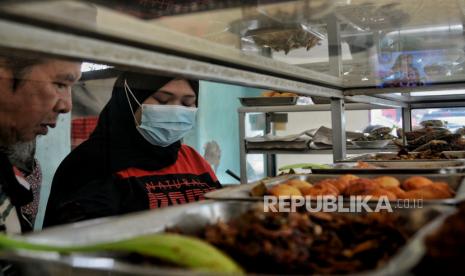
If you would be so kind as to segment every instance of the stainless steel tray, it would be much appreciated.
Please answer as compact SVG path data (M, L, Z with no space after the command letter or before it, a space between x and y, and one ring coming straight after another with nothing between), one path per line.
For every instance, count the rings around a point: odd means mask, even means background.
M430 161L424 161L420 162L414 161L407 161L402 162L378 161L371 161L367 163L379 167L377 168L354 168L358 164L355 162L345 162L333 164L331 168L325 169L312 169L312 173L319 174L408 174L452 174L465 172L465 162L463 161L452 160Z
M87 244L96 242L115 241L125 238L160 232L166 228L175 226L186 232L195 232L206 225L220 221L227 221L238 216L254 207L256 203L250 202L224 201L205 201L196 203L167 208L155 211L149 211L113 218L100 219L53 228L23 236L30 241L52 244L67 245ZM144 267L127 264L110 257L101 257L79 254L71 254L67 255L54 253L15 251L1 253L0 258L14 262L28 275L200 275L188 270L154 267ZM419 234L422 227L448 214L452 213L454 209L450 206L429 205L419 209L400 209L394 210L403 217L402 221L406 223L406 227ZM389 275L402 273L411 269L422 256L418 256L419 252L410 250L410 242L383 267L376 270L363 273L363 275ZM415 242L415 236L410 240Z
M387 159L397 157L397 152L382 152L365 154L355 155L351 157L341 160L336 161L339 162L351 162L358 161L371 162L375 161L392 162L414 162L412 161L419 162L430 162L450 160L461 161L465 161L465 151L444 151L443 153L447 156L452 158L450 159L426 159L404 160L378 160L385 157ZM408 153L413 155L418 154L414 152Z
M455 204L460 201L465 199L465 174L423 174L422 176L427 177L434 181L443 181L449 184L449 185L456 193L455 198L431 200L423 200L423 203L428 204ZM249 184L238 185L221 189L207 193L205 197L209 199L222 200L233 200L256 201L263 201L263 197L254 197L250 195L250 192L255 185L261 183L259 181ZM299 179L314 183L324 179L333 178L340 176L336 174L331 175L325 174L297 174L295 175L285 175L267 179L262 181L267 187L270 187L292 179ZM361 174L360 177L371 178L382 176L393 176L401 181L413 175L410 174Z
M299 97L246 97L242 98L239 98L240 101L242 105L247 106L271 106L292 105L296 105L298 98Z

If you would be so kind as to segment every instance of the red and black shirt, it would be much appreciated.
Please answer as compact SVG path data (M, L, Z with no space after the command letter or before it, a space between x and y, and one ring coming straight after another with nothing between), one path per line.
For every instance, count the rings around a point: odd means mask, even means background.
M178 159L176 163L160 170L154 171L150 171L134 168L126 169L117 173L116 176L120 185L132 185L140 189L146 193L145 197L148 208L153 209L173 205L193 202L204 199L203 194L221 187L209 164L195 150L188 146L182 145L178 154Z

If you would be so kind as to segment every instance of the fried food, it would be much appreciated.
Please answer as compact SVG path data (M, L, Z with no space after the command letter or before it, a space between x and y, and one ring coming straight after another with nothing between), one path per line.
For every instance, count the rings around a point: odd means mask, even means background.
M278 196L302 196L302 194L299 189L285 184L280 184L274 186L267 190L269 195Z
M273 91L263 91L261 94L261 96L266 97L273 97L273 95L277 92Z
M465 261L464 247L465 249L465 239L462 238L465 236L465 204L461 203L458 207L458 211L454 214L445 219L445 220L441 227L425 238L426 253L421 261L413 271L413 275L465 275L465 267L463 264Z
M383 189L393 193L399 199L404 199L406 196L406 191L405 191L399 187L393 186L391 187L384 187Z
M377 183L370 179L362 178L361 178L350 181L349 185L346 189L344 193L344 194L348 196L355 195L363 195L372 190L379 188Z
M305 196L317 197L318 196L332 196L337 197L340 193L338 189L334 185L329 182L319 182L319 183L310 188L306 188L302 190L302 194Z
M338 179L341 181L347 182L348 183L353 180L359 179L359 177L351 174L346 174L344 175L339 177Z
M383 197L385 197L390 201L397 200L397 196L392 192L386 189L379 188L375 188L375 189L367 191L362 195L367 196L371 196L371 200L377 200Z
M282 97L297 97L298 95L294 93L288 92L283 92L282 94L281 92L279 96ZM274 96L276 96L275 94Z
M271 91L263 91L262 93L261 91L261 96L264 97L297 97L298 95L299 94L289 92L285 92Z
M427 186L431 185L434 182L429 179L425 177L419 176L414 176L407 178L402 184L402 188L408 191L418 189Z
M305 188L310 188L314 186L310 183L306 181L298 179L292 179L288 181L285 184L296 188L300 190L301 191Z
M433 182L432 186L436 188L434 189L441 190L445 193L443 194L449 194L450 196L448 197L451 197L455 195L455 193L446 182Z
M394 177L390 176L382 176L374 179L372 180L379 184L379 186L383 188L392 187L400 187L400 183L398 179Z
M371 169L378 168L378 167L373 165L366 162L360 161L358 161L356 166L353 168L367 169Z
M333 213L303 213L297 212L287 213L271 212L263 213L262 208L257 208L226 222L220 222L205 227L204 231L198 233L199 237L206 240L232 257L250 274L297 275L361 274L363 271L375 269L388 261L390 256L395 254L411 234L408 228L403 225L398 215L387 213L379 213L363 214L355 216Z
M405 197L407 199L441 199L448 198L452 197L452 194L438 185L428 185L430 186L425 186L418 189L412 190L406 192Z
M317 183L316 185L326 188L329 187L333 190L334 187L338 192L339 194L343 192L348 185L348 183L343 182L338 179L324 179Z
M298 179L293 179L272 187L267 190L266 194L277 196L309 196L313 197L322 196L327 196L336 197L340 195L349 196L372 196L374 201L383 196L387 197L391 201L399 199L426 199L424 200L450 198L454 196L455 192L451 188L447 182L435 182L423 176L412 176L408 178L401 184L397 178L390 176L381 176L373 179L363 178L353 175L347 174L336 178L329 178L321 180L314 185L306 181ZM251 195L255 195L252 190Z

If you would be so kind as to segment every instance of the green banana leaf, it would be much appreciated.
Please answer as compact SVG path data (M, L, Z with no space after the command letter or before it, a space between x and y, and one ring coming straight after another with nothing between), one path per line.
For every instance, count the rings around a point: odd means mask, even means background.
M155 257L168 262L195 270L209 272L222 273L243 274L243 270L232 260L226 255L208 243L197 238L185 236L177 234L165 233L141 236L120 241L81 246L57 246L32 243L18 237L11 237L0 233L0 250L18 250L49 251L65 253L79 252L118 251L139 253L146 256Z
M279 171L283 171L287 170L300 168L305 169L327 169L332 168L328 165L311 163L298 163L300 164L295 164L283 166L279 168Z

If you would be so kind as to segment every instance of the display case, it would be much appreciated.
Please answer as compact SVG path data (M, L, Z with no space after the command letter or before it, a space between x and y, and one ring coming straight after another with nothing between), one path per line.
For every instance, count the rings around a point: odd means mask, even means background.
M335 159L342 159L346 156L344 111L346 101L403 108L403 129L411 128L411 108L462 106L465 96L460 89L465 85L463 19L465 7L463 0L446 0L439 4L433 0L402 1L398 0L368 1L318 0L286 1L269 0L251 1L184 1L176 0L112 1L100 0L78 1L25 1L3 1L0 5L0 49L3 53L25 55L47 55L70 58L105 64L119 68L182 76L245 86L293 92L303 95L331 98L332 127L334 131L333 154Z
M402 128L410 131L414 120L412 110L430 108L452 108L465 107L465 39L464 34L465 0L376 0L305 0L297 1L281 0L227 1L205 0L139 0L135 1L119 0L6 0L0 2L0 54L13 56L56 57L108 65L117 69L183 77L270 90L292 92L305 96L325 98L330 104L305 106L245 107L239 109L240 138L241 182L246 184L245 156L248 152L245 146L244 117L249 112L275 113L280 112L326 111L331 114L332 148L325 153L332 153L334 160L344 160L348 151L346 144L346 110L390 107L402 109ZM241 204L207 201L143 214L143 220L109 220L100 224L124 237L133 228L140 232L155 230L149 222L160 222L150 214L158 214L171 223L170 218L182 219L169 213L174 209L199 223L199 214L204 211L213 219L219 217L213 210L233 212ZM99 228L87 227L91 231L63 232L67 241L101 237L114 237ZM61 255L53 254L37 259L43 265L60 263L77 267L75 258L62 259ZM401 274L410 269L399 266L417 247L409 248L382 275L401 267ZM28 262L32 257L16 256ZM413 246L420 246L422 236ZM245 190L247 186L243 185L235 188ZM92 264L91 260L84 260L86 265ZM207 210L199 206L213 206ZM96 270L95 266L84 269ZM427 209L417 208L415 212Z

